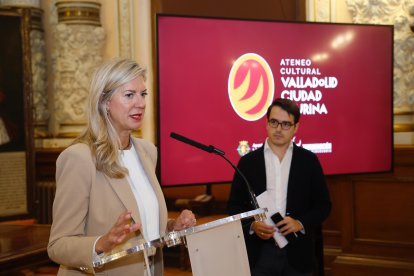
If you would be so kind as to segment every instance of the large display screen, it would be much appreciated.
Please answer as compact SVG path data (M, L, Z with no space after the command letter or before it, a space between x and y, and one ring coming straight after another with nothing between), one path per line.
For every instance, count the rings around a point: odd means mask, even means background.
M299 106L301 111L299 130L294 138L295 143L316 153L326 175L392 171L393 133L393 27L388 25L368 25L317 23L303 23L245 20L157 15L157 51L158 111L159 178L162 185L179 185L230 182L235 171L220 156L206 152L171 138L171 131L203 144L213 146L225 152L225 157L236 165L241 156L260 147L266 139L266 111L271 102L278 97L293 99Z

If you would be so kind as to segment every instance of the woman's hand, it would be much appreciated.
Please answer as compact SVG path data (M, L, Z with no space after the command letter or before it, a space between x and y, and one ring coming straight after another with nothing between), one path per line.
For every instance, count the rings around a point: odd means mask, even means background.
M173 219L169 220L167 225L168 231L172 231L174 230L178 231L194 226L196 223L195 215L190 210L184 209L176 219Z
M127 235L140 229L141 225L137 223L133 223L131 213L131 211L126 211L121 214L116 222L109 231L109 232L99 238L95 246L95 250L98 254L112 250L116 246L123 242Z

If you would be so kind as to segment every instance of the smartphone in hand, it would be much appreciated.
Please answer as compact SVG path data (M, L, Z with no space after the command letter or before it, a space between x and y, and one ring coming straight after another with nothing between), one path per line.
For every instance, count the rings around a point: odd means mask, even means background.
M283 219L282 215L278 212L271 216L272 221L276 224L283 220ZM295 233L290 233L284 237L290 242L294 241L297 237L297 234ZM277 228L280 229L286 224L284 224Z

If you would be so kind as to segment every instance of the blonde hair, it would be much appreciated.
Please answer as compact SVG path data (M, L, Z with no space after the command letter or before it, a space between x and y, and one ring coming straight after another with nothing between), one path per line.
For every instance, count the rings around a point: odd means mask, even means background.
M96 168L112 178L123 178L128 172L126 168L121 165L119 158L119 149L121 145L119 137L110 121L106 108L106 104L111 98L118 88L138 77L142 77L146 81L146 70L133 60L127 59L115 58L105 62L97 68L92 77L90 85L86 115L87 119L87 126L83 133L72 143L86 143L90 148L92 154L96 161Z

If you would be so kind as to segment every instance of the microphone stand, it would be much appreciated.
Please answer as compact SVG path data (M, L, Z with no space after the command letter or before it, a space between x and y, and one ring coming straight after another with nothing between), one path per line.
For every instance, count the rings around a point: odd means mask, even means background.
M218 155L220 156L229 163L242 178L243 180L246 184L249 194L251 198L251 202L254 208L256 209L260 208L255 195L248 181L244 175L237 166L236 166L224 155Z
M258 209L260 208L255 195L247 179L237 166L234 165L225 155L224 151L218 149L211 145L207 146L202 144L183 136L173 132L171 132L169 136L177 140L195 147L205 151L209 153L213 153L220 156L229 164L233 167L233 168L242 178L245 183L251 200L251 204L253 205L254 209ZM256 216L255 215L255 220L262 221L266 218L266 215L267 214L263 213Z

